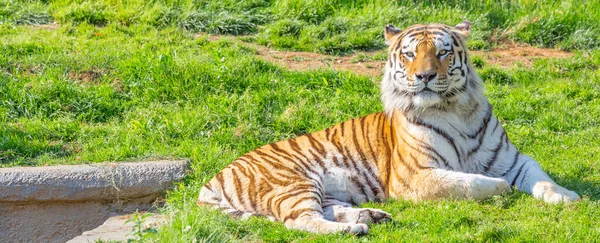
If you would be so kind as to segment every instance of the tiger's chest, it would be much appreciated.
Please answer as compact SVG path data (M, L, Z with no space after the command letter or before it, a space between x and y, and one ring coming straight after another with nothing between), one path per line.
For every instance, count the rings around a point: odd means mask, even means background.
M408 124L406 130L422 142L420 146L430 148L431 152L437 155L436 158L430 161L422 161L423 165L446 169L456 171L471 173L483 173L486 165L494 154L498 144L502 138L501 135L504 131L496 119L482 120L477 122L467 123L457 117L449 116L444 119L432 119L424 121L418 124Z

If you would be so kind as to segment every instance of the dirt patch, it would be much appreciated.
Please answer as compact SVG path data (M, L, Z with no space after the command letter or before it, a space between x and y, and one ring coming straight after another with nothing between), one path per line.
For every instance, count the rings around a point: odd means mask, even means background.
M119 78L112 75L110 70L106 69L97 69L96 68L89 70L81 70L77 71L73 70L68 73L68 78L78 85L83 86L99 85L103 80L106 76L109 80L108 81L111 86L121 93L125 88L122 79Z
M284 51L276 50L263 46L254 43L244 42L233 37L210 36L209 40L214 41L225 38L229 40L237 42L249 47L257 51L257 55L268 61L285 67L289 69L299 71L332 68L338 70L348 70L360 74L370 76L381 76L386 61L357 61L359 55L369 57L377 55L382 51L370 52L361 52L346 56L333 56L310 52Z
M98 84L101 79L104 75L104 72L101 70L85 70L81 71L71 71L68 76L69 76L69 79L74 80L81 84Z
M385 62L383 61L375 61L357 62L353 61L356 55L348 56L332 56L306 52L296 52L280 51L265 49L257 49L259 55L267 60L271 62L277 63L293 70L302 70L328 68L331 68L339 70L347 70L369 76L377 76L381 75Z
M520 46L513 44L508 46L491 50L492 51L471 51L471 55L482 57L486 64L498 66L504 68L508 68L512 67L519 62L526 67L532 67L534 60L542 58L567 58L573 56L573 53L568 52L555 49L548 49L529 46Z
M0 68L0 72L4 72L8 74L13 75L31 76L38 75L42 73L44 69L43 66L37 65L30 65L30 66L23 64L19 64L19 63L12 66L8 66Z
M209 40L214 41L225 38L231 41L237 42L256 50L258 55L267 61L272 62L292 70L296 70L300 71L305 70L332 68L338 70L348 70L363 75L374 77L378 77L382 75L385 62L377 57L385 56L384 50L372 52L359 52L352 55L344 56L334 56L308 52L286 51L275 50L253 43L244 42L234 37L208 36ZM568 52L552 49L546 49L529 46L519 46L515 44L510 44L490 51L470 51L471 55L481 57L487 65L497 66L501 68L512 68L516 63L520 63L526 67L531 67L534 60L541 58L568 58L574 54Z
M284 51L275 50L270 48L253 43L243 42L239 38L228 36L208 35L209 41L216 41L223 38L241 43L256 50L258 55L266 60L296 71L315 69L333 68L337 70L345 70L368 76L377 77L383 73L383 68L386 62L377 58L368 58L365 62L360 56L370 57L375 56L380 56L386 51L364 52L359 52L352 55L344 56L334 56L308 52ZM515 43L511 42L503 41L503 46L489 51L470 51L472 56L481 57L487 65L496 66L502 68L512 68L517 62L523 66L532 68L534 60L541 58L567 58L573 56L572 53L554 49L539 48ZM101 77L94 71L87 71L77 74L70 73L69 77L74 80L79 80L85 83L93 83ZM61 27L59 23L53 22L54 23L34 26L35 28L49 30L55 30ZM195 36L198 37L207 35L202 33ZM120 82L116 82L116 86L120 86Z
M56 22L54 22L49 24L35 25L35 28L39 29L48 30L55 30L59 28L60 28L61 25Z

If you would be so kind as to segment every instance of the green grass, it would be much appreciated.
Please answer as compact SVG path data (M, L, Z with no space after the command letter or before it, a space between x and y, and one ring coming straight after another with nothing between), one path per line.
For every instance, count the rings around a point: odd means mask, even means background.
M184 183L168 193L167 205L163 210L174 219L154 237L160 242L202 242L241 241L296 242L489 241L528 242L551 241L593 242L600 238L600 139L600 71L598 3L529 1L500 3L460 1L442 5L437 1L405 1L401 3L332 1L130 1L0 1L0 167L74 164L158 158L191 158L193 169ZM294 72L259 59L255 51L238 42L223 40L213 41L206 35L195 36L196 32L251 35L244 38L277 48L340 53L382 48L381 30L386 21L401 26L422 22L456 23L463 19L471 19L475 24L471 48L486 48L496 45L494 37L501 33L512 39L532 44L581 50L567 60L535 60L533 67L495 68L476 58L477 70L485 80L486 93L515 146L540 161L543 168L559 183L583 196L583 200L573 205L548 205L521 193L511 193L480 202L460 202L442 201L417 203L398 201L366 205L384 209L394 215L394 222L373 227L368 236L318 235L286 230L283 225L260 219L234 221L217 212L195 206L194 202L200 186L235 158L264 144L325 128L336 123L382 110L377 81L350 73L328 70ZM382 55L358 55L354 61L382 60ZM56 30L35 26L55 21L61 25Z
M473 22L474 33L469 46L473 49L488 49L505 40L513 40L546 47L557 47L568 50L581 49L599 49L600 43L600 2L579 0L559 1L543 0L539 1L525 0L486 0L482 1L462 0L443 1L439 0L404 1L365 0L357 1L335 0L249 0L245 1L227 0L220 1L206 0L133 0L125 1L103 0L54 0L47 4L31 1L0 0L0 23L31 24L43 24L55 20L61 23L86 23L99 26L115 23L125 26L144 24L159 28L175 27L191 32L243 35L256 34L252 39L258 43L278 48L338 54L343 54L359 50L383 49L382 26L390 22L401 28L417 23L441 22L451 25L459 23L466 19Z

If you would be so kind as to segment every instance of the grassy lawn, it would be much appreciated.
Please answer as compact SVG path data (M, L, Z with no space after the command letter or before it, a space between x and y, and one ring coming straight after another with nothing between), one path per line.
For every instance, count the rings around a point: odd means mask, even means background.
M108 1L18 1L0 0L0 167L87 163L158 158L191 158L192 172L185 181L169 193L164 211L173 219L150 239L162 242L222 241L315 242L475 241L542 242L550 241L592 242L600 240L600 115L600 1L398 1L337 1L331 0L233 1ZM384 47L381 31L387 22L403 27L416 23L438 22L453 25L468 18L474 23L474 35L469 44L472 49L484 50L500 45L506 40L574 51L574 56L567 59L536 60L531 67L516 65L511 68L499 68L479 60L477 70L485 80L486 92L498 117L503 123L513 143L522 151L537 159L545 170L560 184L579 193L583 200L572 205L548 205L516 191L481 202L449 201L419 202L393 201L366 206L380 208L394 214L393 222L372 227L369 235L362 237L342 235L318 235L286 230L282 224L259 219L234 221L217 212L194 206L200 186L236 157L261 145L322 129L339 122L381 110L378 81L349 72L340 72L329 69L301 72L289 70L260 59L255 50L237 41L215 40L205 33L245 35L241 39L280 49L342 54L365 50L378 50Z

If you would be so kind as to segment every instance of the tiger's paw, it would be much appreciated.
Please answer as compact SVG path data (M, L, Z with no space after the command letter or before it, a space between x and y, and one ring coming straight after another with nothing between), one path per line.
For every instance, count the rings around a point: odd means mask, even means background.
M368 225L362 223L358 223L349 226L343 231L346 233L348 233L354 235L364 235L368 233L369 232L369 228Z
M391 215L388 213L384 211L377 209L372 209L368 208L366 209L362 209L359 214L357 221L357 223L368 224L374 223L377 224L391 221Z
M547 203L553 204L562 203L570 203L581 200L578 194L574 192L562 187L552 183L546 182L537 182L532 191L533 197L543 199Z
M343 223L360 224L364 224L368 225L373 223L377 223L375 224L386 222L391 220L391 215L388 213L378 209L366 208L355 208L343 206L334 206L332 207L327 207L326 209L325 216L330 220ZM335 217L327 217L328 214L327 209L332 210L329 214L333 214Z

